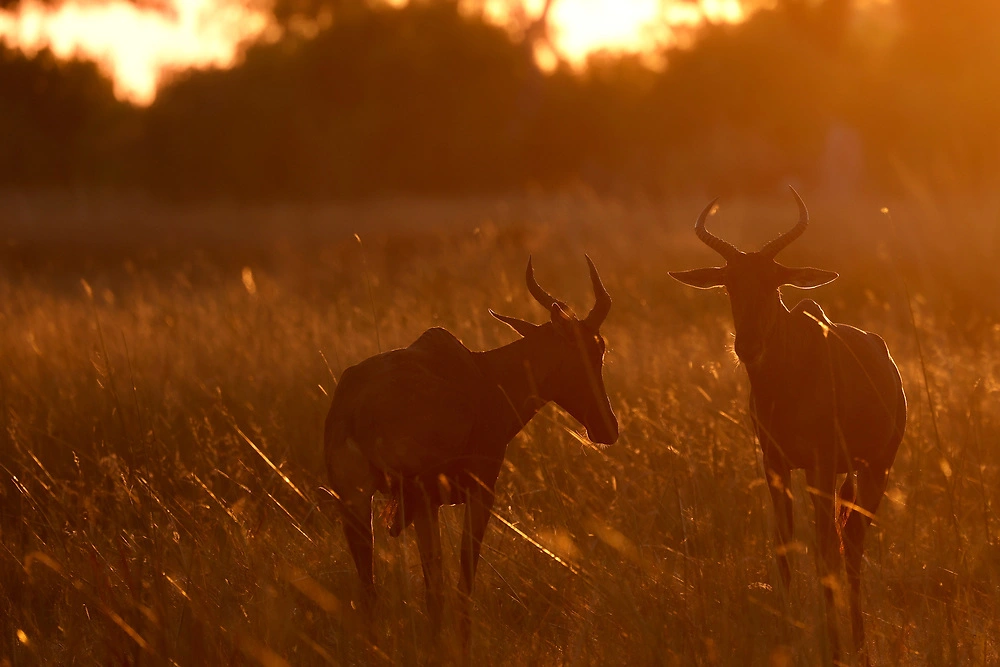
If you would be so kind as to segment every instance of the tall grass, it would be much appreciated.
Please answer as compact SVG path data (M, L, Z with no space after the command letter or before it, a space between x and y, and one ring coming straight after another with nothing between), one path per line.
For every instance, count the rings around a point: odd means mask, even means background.
M773 557L772 512L747 414L747 381L731 352L731 320L725 295L688 291L665 273L716 261L690 230L701 200L631 206L574 198L387 204L330 208L165 210L142 203L21 201L8 211L0 279L0 661L16 664L285 664L424 663L440 656L429 643L419 560L410 530L396 540L377 529L378 624L369 632L355 610L359 584L323 486L321 425L342 369L382 349L406 345L429 326L446 326L476 350L503 344L513 335L487 315L487 308L538 321L544 317L525 292L522 269L533 252L539 282L584 312L592 304L583 252L594 257L615 303L604 330L611 346L604 374L623 433L617 445L601 450L586 443L573 419L549 406L509 448L474 596L473 658L481 664L819 664L826 650L820 587L813 566L813 521L803 479L793 484L797 545L792 588L782 591ZM903 374L910 410L907 433L867 547L863 600L874 658L881 664L996 664L1000 659L1000 529L994 508L1000 488L1000 277L996 203L897 202L891 207L901 238L894 244L878 205L813 201L814 226L782 258L840 271L841 280L813 294L833 317L883 334ZM731 204L713 225L736 243L764 242L794 218L794 206L784 200ZM457 579L458 510L443 512L443 536L449 581ZM935 404L928 402L902 281L908 284ZM366 258L352 235L362 234Z

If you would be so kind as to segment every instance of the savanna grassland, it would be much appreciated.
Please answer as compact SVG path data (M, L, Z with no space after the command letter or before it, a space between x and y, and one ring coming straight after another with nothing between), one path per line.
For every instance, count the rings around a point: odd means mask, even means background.
M811 507L802 477L794 476L796 535L793 586L784 592L772 554L772 512L747 411L748 383L732 352L732 324L725 295L688 289L668 278L666 271L716 263L691 230L705 198L628 206L582 196L566 198L377 203L342 207L164 208L144 202L9 197L3 202L0 278L0 664L425 664L441 657L429 643L421 572L412 530L395 540L376 530L379 621L371 635L360 628L358 580L323 485L322 422L342 369L382 350L406 345L429 326L445 326L476 350L514 339L486 308L537 321L545 316L524 289L523 268L531 252L540 284L584 313L593 303L583 253L593 256L615 303L603 330L610 344L604 376L622 427L618 444L601 450L587 443L578 424L550 405L510 445L476 583L472 659L478 664L815 665L824 660L823 607L813 561ZM814 224L780 259L837 270L841 279L812 293L832 318L882 333L900 368L911 409L907 432L868 542L863 594L873 661L882 665L1000 664L1000 295L1000 202L911 196L899 202L840 202L804 192ZM795 204L784 194L772 201L727 201L710 224L718 234L753 248L794 222ZM458 510L445 510L442 533L449 581L457 580ZM889 203L896 232L878 208Z

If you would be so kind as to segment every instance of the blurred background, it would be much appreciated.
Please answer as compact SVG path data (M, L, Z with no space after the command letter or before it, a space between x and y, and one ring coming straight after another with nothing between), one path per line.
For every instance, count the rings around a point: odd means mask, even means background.
M907 432L868 543L864 598L875 665L1000 665L1000 295L1000 114L1000 3L983 0L194 0L0 0L0 664L168 664L438 664L423 613L423 580L413 537L377 533L383 612L374 634L363 631L356 609L357 578L323 485L322 423L342 370L380 351L407 345L430 326L445 326L474 350L506 344L514 337L486 308L538 322L545 316L524 289L524 265L532 253L540 283L583 313L593 304L583 253L592 255L616 304L602 330L609 342L604 377L622 428L616 447L595 450L568 415L547 407L509 449L477 584L473 658L482 665L826 665L821 588L813 567L810 492L802 479L792 482L796 508L795 586L777 585L771 504L747 408L748 383L732 352L733 320L725 293L692 291L666 274L720 261L691 231L695 216L712 196L725 197L712 231L748 250L793 225L797 209L785 185L799 188L815 223L781 261L839 271L838 281L812 293L832 317L882 334L900 368L910 408ZM447 509L442 519L450 582L455 580L462 514Z
M902 194L916 190L969 195L996 187L1000 163L1000 4L978 0L638 0L254 0L244 4L227 0L1 0L0 13L0 189L65 189L146 194L173 200L273 201L351 199L390 195L475 195L535 191L585 191L625 198L669 197L681 191L771 193L787 181L840 194Z

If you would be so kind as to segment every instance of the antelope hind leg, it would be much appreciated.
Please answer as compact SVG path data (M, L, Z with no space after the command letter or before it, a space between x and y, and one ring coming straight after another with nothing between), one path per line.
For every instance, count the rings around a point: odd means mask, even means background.
M376 486L370 464L356 445L349 437L342 442L328 443L326 452L328 472L332 491L334 492L341 515L343 530L362 585L362 604L368 613L372 611L376 597L374 570L374 540L372 524L372 502Z

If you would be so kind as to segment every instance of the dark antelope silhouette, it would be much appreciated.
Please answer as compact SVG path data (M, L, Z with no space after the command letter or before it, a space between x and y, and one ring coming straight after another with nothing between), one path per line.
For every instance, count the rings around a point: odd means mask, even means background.
M697 288L723 287L728 291L736 330L735 350L750 379L750 411L763 455L765 472L776 515L779 569L785 586L791 582L786 550L792 535L792 508L789 482L791 469L804 468L815 511L817 535L817 567L823 580L828 634L834 661L840 656L832 587L841 565L841 546L846 560L854 645L867 657L860 603L860 579L865 533L885 491L888 473L902 439L906 420L906 404L899 373L881 336L830 320L816 301L803 300L789 312L778 290L783 284L810 289L833 281L839 274L814 268L789 268L774 261L775 255L803 234L808 224L808 209L793 188L800 215L797 225L756 252L746 253L706 231L705 222L718 200L707 205L694 227L699 238L726 260L726 266L669 273L679 281ZM839 492L840 515L838 525L835 494L838 474L849 473Z
M364 603L370 610L376 595L373 558L372 501L376 489L389 497L390 534L397 537L408 524L414 523L425 579L429 617L436 633L441 627L444 593L438 511L440 505L465 504L461 557L459 635L465 648L469 639L469 603L483 536L490 517L496 482L508 444L544 404L554 401L585 426L590 440L609 445L618 439L618 424L601 378L606 343L598 330L611 309L611 300L590 257L586 257L597 302L585 319L577 319L565 304L545 292L535 281L530 257L525 275L530 294L550 312L550 322L540 325L489 312L523 337L509 345L483 352L472 352L444 328L430 328L408 347L379 354L343 371L325 423L325 454L331 486L341 512L343 527L364 590Z

